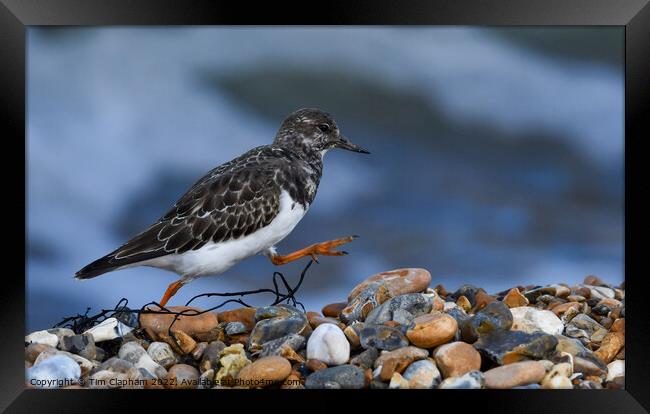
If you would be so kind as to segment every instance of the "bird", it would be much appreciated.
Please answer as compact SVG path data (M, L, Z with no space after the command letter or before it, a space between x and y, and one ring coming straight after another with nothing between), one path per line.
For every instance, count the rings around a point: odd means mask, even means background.
M349 236L314 244L285 255L279 255L275 246L288 235L305 215L314 201L323 171L323 157L331 149L342 149L364 154L371 154L367 150L353 143L343 135L333 117L326 111L316 108L302 108L291 113L283 120L271 144L259 146L211 170L190 187L166 213L151 225L110 253L90 263L75 273L75 280L90 279L109 272L137 266L155 267L176 273L181 278L168 286L159 304L163 308L182 286L200 277L221 274L243 260L258 254L266 255L274 265L281 265L309 256L318 263L317 256L342 256L348 253L334 248L353 241L357 236Z

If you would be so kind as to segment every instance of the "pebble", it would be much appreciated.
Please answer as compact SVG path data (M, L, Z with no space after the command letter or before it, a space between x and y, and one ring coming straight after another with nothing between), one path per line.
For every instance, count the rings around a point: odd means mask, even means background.
M542 382L546 374L544 366L537 361L524 361L509 364L491 369L485 372L485 388L501 389L508 388Z
M217 318L219 322L223 323L238 322L244 324L247 332L251 332L255 325L255 316L257 309L252 307L245 307L221 312L217 313Z
M100 363L96 361L91 361L78 355L65 351L55 350L48 350L41 352L34 362L33 366L39 365L43 361L57 355L63 355L68 357L72 359L79 365L81 372L81 376L85 376L92 370L100 365Z
M147 354L157 363L167 369L178 362L178 358L171 348L170 345L164 342L152 342L147 349Z
M388 288L381 284L376 283L367 287L352 299L348 301L348 306L346 307L340 312L339 317L344 323L349 324L356 321L364 321L368 314L374 309L379 306L387 300L391 298Z
M122 344L118 353L119 358L123 359L134 364L138 368L144 368L150 373L158 378L165 378L167 374L167 370L152 359L147 353L141 345L133 341Z
M294 307L287 305L278 305L258 309L256 316L257 322L250 335L249 344L249 349L253 351L262 349L262 345L266 342L277 339L292 333L305 335L311 331L307 318L304 314Z
M433 388L439 384L441 380L441 374L434 362L428 358L424 360L416 361L409 365L402 375L404 379L408 381L408 389L429 389Z
M375 284L380 284L386 287L391 297L395 297L401 295L425 291L431 282L431 275L427 270L419 268L402 268L383 272L370 276L354 288L348 296L348 303L368 287Z
M337 325L327 323L318 326L311 335L307 343L307 359L316 359L321 361L328 365L341 365L347 363L350 357L350 345L344 333Z
M215 373L214 369L208 369L201 374L198 380L198 384L197 388L200 389L208 389L212 388L216 385L215 378Z
M476 369L472 371L468 372L461 376L451 377L446 379L439 384L438 389L479 389L483 388L485 383L484 374Z
M359 322L353 322L344 329L344 333L350 344L352 349L356 349L360 347L360 341L359 334L361 330L364 326L364 324Z
M136 366L133 363L117 357L112 357L102 363L99 368L100 371L108 371L120 373L125 373Z
M224 330L227 335L235 335L249 332L249 330L245 324L241 322L237 321L233 322L229 322L225 324L225 328Z
M99 353L97 348L94 343L93 336L89 334L78 334L80 335L66 336L63 337L61 343L61 349L81 356L87 359L93 360L98 359L99 361L101 353Z
M462 309L466 312L469 313L472 308L472 304L471 303L467 297L463 295L462 295L457 299L456 304L457 306Z
M212 312L207 312L200 314L192 314L195 312L204 312L200 308L185 306L171 306L166 308L173 312L181 312L186 311L189 316L179 316L173 325L173 329L182 331L191 337L197 340L208 340L215 335L214 330L218 329L218 319L216 314ZM154 340L161 340L160 334L167 335L171 324L175 317L173 314L163 314L141 313L139 319L141 328ZM157 310L161 310L156 306L151 306L146 309Z
M554 314L558 316L563 314L572 308L576 311L578 311L580 307L580 303L576 301L571 301L573 302L568 302L555 306L551 309L550 309Z
M425 294L417 293L411 293L398 296L392 298L383 303L368 314L365 320L366 324L382 324L389 321L395 320L395 313L399 315L404 313L399 311L405 311L414 317L429 313L433 306L433 299Z
M28 343L41 344L48 345L52 347L56 347L60 339L54 334L50 333L46 330L40 330L42 331L37 331L25 336L25 342Z
M114 339L122 337L134 329L119 321L116 318L112 317L103 321L97 325L85 331L84 334L88 334L92 336L95 343Z
M540 331L552 335L561 334L564 329L564 325L560 319L552 312L547 310L542 310L530 307L518 307L510 309L513 319L512 328L510 329L530 333Z
M291 364L284 358L277 356L267 356L258 359L251 364L247 365L240 370L237 376L238 384L249 387L261 388L283 380L287 378L291 372Z
M200 371L203 372L207 371L211 369L216 370L219 364L219 360L226 346L222 341L217 340L210 342L203 353L199 367Z
M366 369L372 368L375 362L379 355L379 351L375 348L370 348L365 350L350 360L350 364L357 366L365 370Z
M323 324L333 324L340 327L341 329L345 329L346 325L340 322L336 319L331 317L325 317L315 312L307 312L307 316L310 326L314 329Z
M595 356L601 360L606 363L610 363L616 356L619 352L625 345L625 337L624 332L611 331L605 335L598 350L594 352Z
M75 360L65 355L55 355L31 367L26 370L26 382L31 385L37 388L58 388L76 383L79 379L81 375L81 369Z
M404 347L408 345L408 340L399 329L382 325L365 325L359 333L360 346L366 349L373 347L382 350L392 350Z
M235 344L227 347L222 351L222 355L219 362L221 366L216 375L216 379L220 384L236 378L238 373L246 366L252 362L246 357L243 344Z
M322 361L315 359L307 359L309 360L305 361L305 365L312 373L321 369L325 369L328 367L326 363Z
M483 289L470 284L465 284L458 288L453 294L447 295L447 300L452 300L457 302L463 295L468 302L469 309L465 310L467 311L476 305L476 297L477 293Z
M519 331L508 331L498 330L482 336L474 343L474 347L481 352L484 356L500 365L518 361L525 359L548 359L555 350L558 340L555 336L541 332L527 333Z
M335 303L329 304L323 307L321 311L323 315L329 317L338 318L342 310L346 307L347 307L347 302L338 302L340 303Z
M506 331L511 328L513 321L513 317L509 308L502 302L492 302L474 315L464 320L460 326L462 339L467 342L471 343L475 342L478 337L497 330Z
M48 344L34 342L29 344L25 349L25 360L33 363L42 352L47 351L52 352L52 353L56 352L56 348Z
M454 318L446 314L438 312L419 316L413 320L414 326L406 332L406 336L411 343L416 346L422 348L431 348L451 341L455 336L458 329L458 324Z
M503 301L510 309L523 306L527 306L529 303L528 299L523 295L521 293L517 288L511 288L508 292L504 298Z
M544 378L541 382L541 388L548 389L572 389L573 385L570 378L573 374L572 367L572 363L560 363L553 366L550 371L546 374Z
M392 376L395 372L402 373L412 362L425 359L428 355L428 350L423 349L412 346L407 346L393 351L383 353L375 360L374 365L375 369L381 368L378 375L381 380L386 381L390 380Z
M287 353L287 349L291 349L293 351L297 351L304 347L305 339L303 336L296 334L290 334L267 342L263 344L260 356L269 356L273 355L280 356Z
M616 378L625 376L625 361L621 360L616 360L609 363L607 366L608 371L606 379L608 381L614 381Z
M309 375L305 382L305 388L311 389L315 388L338 389L360 389L365 387L366 383L366 379L364 371L358 367L351 365L342 365L320 370Z
M58 343L57 347L61 349L62 341L63 337L69 336L73 336L76 334L75 333L72 329L59 327L60 328L52 328L47 330L48 333L56 335L58 339Z
M435 351L434 356L437 365L445 378L460 376L470 371L479 370L481 366L481 356L477 350L471 345L463 342L453 342L441 346Z
M581 338L590 339L593 334L597 331L604 328L599 323L592 318L585 314L581 313L572 318L565 328L565 335L570 337L577 338Z
M185 364L177 364L172 366L168 372L166 377L165 388L170 389L194 389L198 387L199 372L195 367Z

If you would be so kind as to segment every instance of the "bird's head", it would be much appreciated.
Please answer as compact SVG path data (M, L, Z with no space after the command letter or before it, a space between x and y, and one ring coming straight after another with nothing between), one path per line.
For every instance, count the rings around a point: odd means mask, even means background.
M291 113L283 122L275 138L274 143L278 145L286 146L303 153L324 155L329 150L335 148L339 148L361 153L368 154L370 152L357 145L350 142L340 131L332 116L326 112L315 108L304 108Z

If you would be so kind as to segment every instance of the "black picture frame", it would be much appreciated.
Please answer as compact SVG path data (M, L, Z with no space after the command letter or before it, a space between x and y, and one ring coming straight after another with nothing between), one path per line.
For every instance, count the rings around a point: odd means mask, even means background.
M280 398L273 392L230 391L226 393L194 392L189 397L185 392L105 390L84 391L60 390L28 390L24 388L23 344L18 339L24 335L25 311L25 282L20 273L18 254L5 254L4 261L16 264L16 270L3 272L0 350L2 373L0 377L0 409L10 412L82 412L135 410L136 399L145 398L149 409L175 401L187 405L188 410L223 409L227 401L245 409L251 398L270 397L273 405L290 410L303 410L330 401L330 409L351 410L350 406L340 401L341 396L382 404L391 401L435 411L445 403L464 411L495 409L501 412L559 412L584 413L607 412L635 413L650 410L650 360L646 353L650 348L649 324L646 318L642 280L646 275L634 269L642 269L641 234L646 227L640 223L642 203L635 201L641 186L632 183L641 176L642 156L641 146L650 129L647 105L650 92L650 7L647 0L449 0L400 2L387 0L363 1L332 1L325 3L293 2L235 2L200 0L141 0L137 1L91 0L0 0L0 100L5 120L2 125L6 161L12 161L7 144L12 142L25 161L26 123L26 27L38 25L265 25L498 25L601 25L625 27L625 259L627 299L626 390L557 390L459 391L430 394L392 391L317 393L313 390L303 390ZM5 162L8 167L3 176L12 178L13 189L5 180L5 205L15 210L3 216L25 235L25 206L18 201L17 194L22 194L26 204L25 192L27 176L21 183L12 162Z

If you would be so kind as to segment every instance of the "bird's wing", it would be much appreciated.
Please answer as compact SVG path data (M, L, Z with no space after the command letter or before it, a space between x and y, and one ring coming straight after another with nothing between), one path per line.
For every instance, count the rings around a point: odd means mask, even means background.
M250 159L246 162L242 162L240 157L211 171L184 194L169 212L148 228L111 253L81 269L75 276L81 279L90 278L123 266L166 255L198 249L210 242L220 242L248 235L270 223L278 213L281 188L274 181L275 168L270 164L265 167Z

